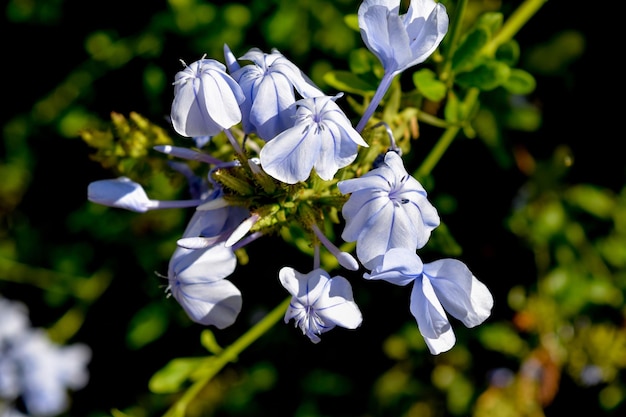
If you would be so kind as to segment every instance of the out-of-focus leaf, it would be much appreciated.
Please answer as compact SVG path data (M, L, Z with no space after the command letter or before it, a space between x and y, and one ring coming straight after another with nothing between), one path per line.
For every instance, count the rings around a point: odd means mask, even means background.
M476 87L483 91L487 91L492 90L504 84L508 79L512 69L504 63L493 60L487 60L470 71L458 74L456 78L456 82L463 87Z
M201 334L201 342L202 346L206 348L209 352L216 355L223 351L222 347L218 344L213 332L207 329L204 329Z
M535 89L536 85L536 81L534 77L529 73L523 70L515 68L511 68L509 76L504 83L503 87L513 94L522 95L526 95L530 93Z
M153 375L149 381L149 388L151 392L159 394L172 393L180 391L184 383L190 378L192 374L200 368L202 364L206 362L207 358L198 357L200 358L178 358L171 360L168 364Z
M578 184L570 187L566 192L564 196L567 202L597 217L604 219L610 219L616 206L616 202L615 197L611 191L591 184Z
M427 68L424 68L412 74L413 82L416 87L427 99L438 102L442 100L445 97L447 89L445 83L444 83L437 79L436 74L431 70Z
M520 47L517 41L513 39L506 42L499 46L496 52L495 57L498 61L505 63L510 66L515 66L518 62L520 54Z
M126 340L128 346L132 349L138 349L158 339L166 330L169 322L168 317L163 308L158 303L153 303L143 308L137 312L130 322Z
M475 62L480 55L480 51L489 40L489 33L487 29L483 27L477 27L468 33L455 52L452 59L452 71L457 72L468 70L472 68Z
M352 73L347 71L335 70L336 71L331 71L325 74L324 81L330 86L340 91L363 95L373 94L376 87L371 85Z

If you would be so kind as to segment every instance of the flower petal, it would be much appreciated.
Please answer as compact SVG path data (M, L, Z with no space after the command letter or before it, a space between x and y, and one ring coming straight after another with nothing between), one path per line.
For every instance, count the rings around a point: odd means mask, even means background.
M455 259L443 259L424 265L424 275L428 276L436 294L446 311L469 327L473 327L482 323L490 316L493 305L493 297L485 285L474 276L464 263Z
M377 264L371 273L365 273L364 278L371 280L384 280L396 285L404 286L420 278L422 274L423 264L419 256L414 251L404 248L394 248L386 252L382 258L381 262Z
M415 281L411 294L410 303L410 311L417 321L420 332L423 336L432 354L437 354L451 349L455 342L455 337L452 331L451 325L441 304L438 299L428 278L424 277L423 279Z

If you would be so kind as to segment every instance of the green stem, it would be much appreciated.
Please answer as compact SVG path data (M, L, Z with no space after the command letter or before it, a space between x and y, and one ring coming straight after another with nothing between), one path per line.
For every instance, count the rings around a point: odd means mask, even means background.
M283 301L262 319L223 351L214 357L214 360L210 362L210 366L200 379L193 383L182 396L167 412L163 417L183 417L188 405L215 375L228 363L236 360L239 354L265 333L284 316L286 310L291 300L291 296Z
M414 172L414 176L419 180L430 174L450 145L463 125L469 122L469 117L472 113L471 109L476 105L480 91L474 88L469 90L465 98L462 108L466 109L466 117L461 123L450 126L446 129L435 146L424 160L419 168ZM494 54L499 46L511 39L527 22L539 9L547 0L525 0L507 20L499 31L483 49L483 53L489 56ZM465 0L460 1L457 16L457 25L453 26L452 44L448 51L446 58L446 68L451 59L457 37L456 32L460 18L465 6Z
M466 119L464 123L449 126L444 132L428 155L424 160L418 169L414 172L414 176L419 180L420 180L429 175L448 148L467 119ZM472 114L471 110L475 105L478 99L479 93L479 89L473 88L468 91L461 107L467 110L467 114Z
M547 0L526 0L513 12L499 31L495 35L489 43L483 48L483 52L489 56L493 55L499 46L512 39L521 28L522 28Z
M449 79L452 65L452 58L457 47L459 41L461 30L460 31L463 21L463 16L465 12L467 4L467 0L460 0L456 6L455 13L455 17L453 20L454 24L449 32L449 38L450 40L446 48L446 51L443 69L440 76L441 80L445 82Z

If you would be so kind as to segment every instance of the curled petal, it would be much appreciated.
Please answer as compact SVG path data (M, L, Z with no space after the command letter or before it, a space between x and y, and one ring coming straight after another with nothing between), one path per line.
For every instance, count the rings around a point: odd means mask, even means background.
M413 66L424 62L437 48L446 34L448 29L449 19L444 5L433 0L411 0L407 12L400 16L400 0L364 0L358 10L358 19L361 35L365 44L372 53L377 56L387 74L397 74Z
M331 279L326 271L319 269L314 270L307 274L302 274L292 268L284 267L279 273L279 281L293 297L284 317L286 323L293 319L295 323L312 342L316 343L320 341L320 335L338 326L350 329L356 329L362 322L362 315L353 299L351 286L345 278L338 276Z
M188 66L182 71L178 72L175 78L175 94L171 110L171 118L175 132L188 137L213 136L230 127L240 122L242 117L240 107L245 98L240 86L225 71L224 65L215 60L207 59L201 59Z
M446 351L450 349L454 346L456 340L450 323L443 308L436 295L430 281L426 278L420 280L416 280L411 293L410 304L410 311L415 318L420 332L424 338L432 354L438 354Z
M193 321L206 325L214 325L221 329L233 324L241 309L242 301L240 292L232 283L224 279L232 273L236 266L236 257L233 251L222 243L210 247L206 249L192 250L177 248L170 261L168 273L169 285L168 289Z
M404 286L416 280L421 278L423 268L423 264L420 258L414 251L403 248L394 248L386 252L382 259L370 273L365 273L364 278L371 280L384 280L396 285Z
M443 259L424 265L424 275L428 277L438 298L446 311L459 320L467 327L474 327L482 323L490 316L494 301L492 295L485 285L474 276L464 263L455 259Z

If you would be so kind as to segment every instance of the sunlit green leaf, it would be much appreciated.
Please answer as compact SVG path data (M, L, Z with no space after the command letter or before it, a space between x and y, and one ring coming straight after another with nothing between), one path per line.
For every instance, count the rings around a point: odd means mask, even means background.
M480 55L481 50L489 40L489 33L487 29L483 27L477 27L470 32L466 36L455 52L452 59L452 70L456 72L464 71L472 68L473 65Z
M509 78L511 70L509 66L501 62L490 60L479 65L470 71L458 74L455 80L460 85L466 87L475 87L481 90L486 91L492 90L504 84Z
M192 374L199 369L202 363L208 360L205 358L177 358L170 361L166 366L162 368L153 375L149 381L149 389L154 393L161 394L179 392L182 388L184 383L189 380Z
M427 68L424 68L412 74L413 81L416 87L424 96L430 100L438 102L444 98L447 90L446 84L437 79L436 74L431 70Z

